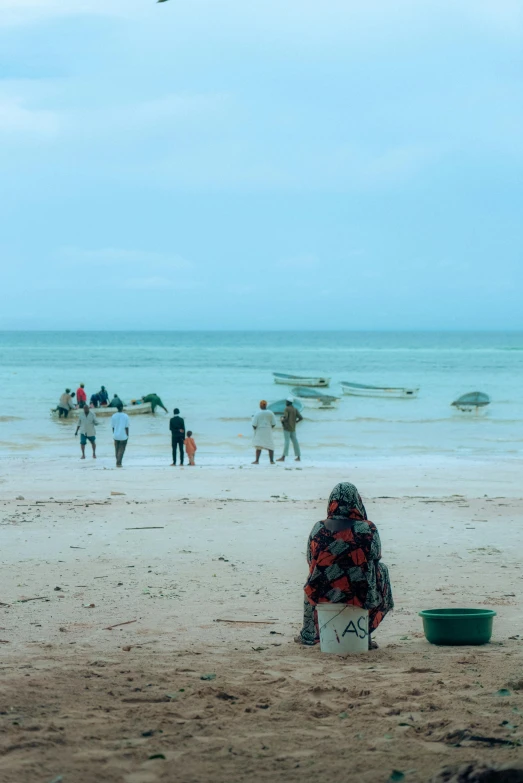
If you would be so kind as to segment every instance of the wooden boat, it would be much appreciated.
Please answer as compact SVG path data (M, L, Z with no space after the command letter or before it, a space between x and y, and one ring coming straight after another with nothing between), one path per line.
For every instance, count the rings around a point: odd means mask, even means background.
M341 382L342 389L344 394L349 395L372 397L393 398L415 398L418 394L420 388L412 387L385 387L354 383L345 382Z
M136 402L138 403L125 405L123 409L124 412L130 415L135 415L148 414L152 413L151 403L147 402L146 403ZM101 406L97 408L92 408L97 418L111 416L115 413L118 412L116 408ZM70 410L67 418L77 417L83 409L81 408L77 408ZM51 414L58 419L58 411L51 409Z
M274 380L275 383L305 387L328 387L330 383L330 377L322 376L323 377L307 376L303 376L273 372Z
M472 392L463 395L450 404L463 412L473 412L478 413L480 409L485 409L490 403L490 399L487 394L480 392Z
M316 407L321 409L332 408L339 403L340 398L335 396L326 394L308 387L295 387L292 389L292 393L296 398L301 398L306 406Z
M282 399L269 404L267 407L270 410L277 416L281 416L284 412L286 407L286 399ZM303 410L303 403L299 400L294 400L293 403L294 406L301 414Z

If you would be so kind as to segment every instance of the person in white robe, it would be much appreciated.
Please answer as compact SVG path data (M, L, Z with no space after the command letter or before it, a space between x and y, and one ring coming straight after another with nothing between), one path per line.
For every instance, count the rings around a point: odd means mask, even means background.
M275 428L277 421L273 412L267 409L267 402L263 399L260 403L260 411L253 416L252 425L254 430L253 441L256 451L256 456L255 461L251 464L258 464L262 449L266 449L269 453L270 463L274 465L274 452L273 429Z

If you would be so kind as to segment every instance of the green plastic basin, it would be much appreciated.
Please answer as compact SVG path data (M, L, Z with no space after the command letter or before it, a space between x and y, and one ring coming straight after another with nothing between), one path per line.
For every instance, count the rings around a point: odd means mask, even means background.
M424 610L418 613L422 617L425 636L430 643L437 645L480 645L488 643L492 635L493 618L496 614L494 610L484 609L456 608Z

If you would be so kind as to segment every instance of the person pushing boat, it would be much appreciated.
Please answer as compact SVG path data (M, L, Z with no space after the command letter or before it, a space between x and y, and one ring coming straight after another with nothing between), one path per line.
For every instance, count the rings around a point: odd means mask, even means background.
M151 404L152 412L155 412L156 407L161 407L167 414L168 411L161 399L156 393L150 393L142 396L142 402L146 403L148 402Z

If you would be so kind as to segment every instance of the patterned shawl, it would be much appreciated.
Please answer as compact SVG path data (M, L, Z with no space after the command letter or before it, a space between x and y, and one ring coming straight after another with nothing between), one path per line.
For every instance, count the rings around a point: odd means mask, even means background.
M339 520L363 519L367 521L367 514L362 500L356 487L352 484L348 482L343 482L336 485L330 495L328 502L328 519Z

